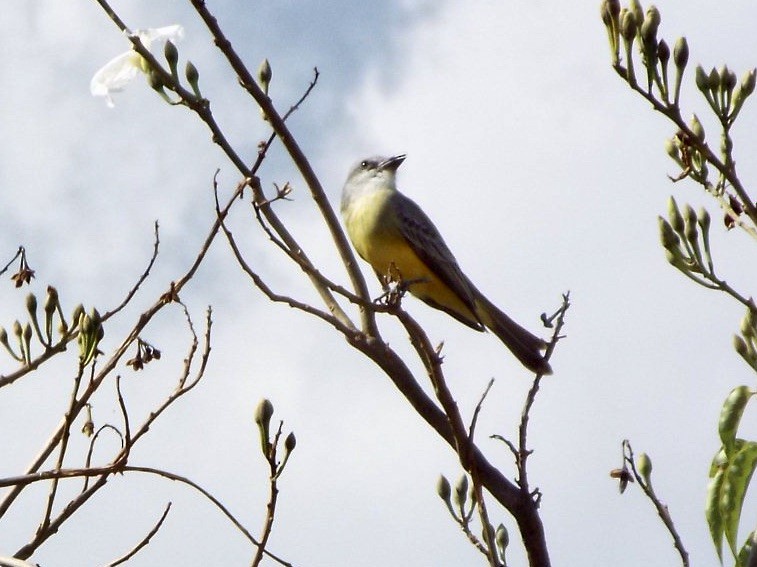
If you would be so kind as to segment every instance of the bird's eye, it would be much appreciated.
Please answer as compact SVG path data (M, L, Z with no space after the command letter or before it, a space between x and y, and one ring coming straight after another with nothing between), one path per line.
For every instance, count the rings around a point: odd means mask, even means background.
M368 161L362 161L361 163L361 167L364 169L368 169L370 164L369 163Z

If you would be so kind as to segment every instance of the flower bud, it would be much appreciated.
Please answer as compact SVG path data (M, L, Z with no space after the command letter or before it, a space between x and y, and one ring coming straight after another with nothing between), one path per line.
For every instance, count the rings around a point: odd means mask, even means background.
M6 330L4 327L0 326L0 344L1 344L7 348L9 348L8 339L8 335Z
M15 320L12 327L12 331L14 335L15 336L19 339L21 338L23 333L23 329L21 323L17 320Z
M84 308L82 304L78 304L74 309L71 316L72 324L75 326L79 323L81 315L84 313Z
M641 28L641 35L645 45L656 43L656 38L661 18L658 10L653 4L647 9Z
M272 76L272 70L267 58L262 61L258 70L258 80L263 92L267 95Z
M26 323L23 330L23 334L25 342L29 342L32 336L32 327L30 323Z
M698 240L697 219L696 213L692 207L687 203L684 209L684 214L686 225L685 233L687 240L693 244Z
M269 427L270 421L274 412L274 409L272 404L269 400L264 398L258 405L255 412L254 416L255 422L259 425L265 425L266 429Z
M621 23L621 34L624 39L628 42L632 41L636 34L637 24L634 15L629 11L625 11L622 16Z
M703 233L707 233L709 230L711 222L711 218L708 211L703 207L701 207L698 213L698 221Z
M449 503L450 498L451 494L451 488L449 482L444 475L440 475L436 487L437 493L443 501Z
M177 49L175 45L171 40L167 40L164 47L164 55L169 65L170 70L172 75L176 76L176 72L179 54Z
M605 4L607 7L609 14L614 17L617 17L620 11L620 4L619 0L606 0Z
M709 76L704 70L701 65L697 65L695 71L695 81L698 89L705 94L709 91L710 87Z
M629 5L629 11L633 14L636 21L637 27L641 26L644 20L644 14L643 9L638 1L639 0L630 0Z
M712 90L718 89L720 82L720 75L717 69L713 67L710 72L708 77L709 85Z
M745 99L747 97L754 92L755 88L756 77L757 69L753 69L746 72L743 76L741 82L741 90Z
M738 81L735 72L729 70L726 81L726 87L730 93L736 86Z
M44 311L49 315L53 313L58 305L59 297L56 288L48 285L47 293L44 305Z
M754 319L753 314L751 309L748 309L746 313L742 319L741 324L740 330L744 337L757 337L757 333L755 329Z
M658 217L661 243L666 250L675 250L677 251L680 245L680 239L671 226L662 216Z
M668 201L668 217L670 221L671 225L673 229L676 233L682 233L684 229L684 222L676 202L673 196L671 196Z
M464 506L467 500L468 480L466 475L464 473L458 481L455 487L454 500L456 505L461 508Z
M662 39L658 42L657 51L657 56L663 66L667 65L670 58L670 49L666 42Z
M619 2L616 0L605 0L601 4L600 9L600 13L602 21L605 26L607 32L612 58L613 66L619 62L619 44L618 40L619 36L619 10Z
M693 114L690 124L690 128L692 132L699 142L703 142L705 139L705 132L703 127L696 114Z
M746 343L742 337L738 335L734 335L733 340L733 344L734 348L738 354L748 361L750 361L751 356L750 355L748 347Z
M37 307L37 300L35 294L29 293L26 298L26 308L29 313L33 315L36 311Z
M651 484L650 483L650 479L652 470L652 465L651 460L645 452L639 455L637 462L637 469L647 485Z
M260 434L260 444L263 455L267 458L270 458L271 443L270 442L270 421L274 411L273 405L269 400L264 398L258 405L255 411L254 418Z
M689 50L687 42L685 37L679 37L674 47L673 56L674 62L677 68L682 69L687 65L689 54Z
M609 6L610 2L607 0L600 5L600 14L602 21L608 30L612 28L613 20L612 14L611 14Z
M296 445L296 438L294 433L290 432L286 437L284 447L285 445L285 450L288 454L292 452Z
M91 318L89 315L82 313L80 317L80 338L84 338L84 335L89 335L93 332L94 326Z
M185 76L193 91L198 98L202 98L199 88L199 72L195 65L191 61L187 61L185 69Z
M726 90L727 86L728 78L729 73L730 75L730 71L724 63L718 71L719 83L718 87L722 90Z
M495 537L495 542L497 546L500 550L503 555L505 550L509 544L509 534L506 528L503 524L499 524L496 530Z

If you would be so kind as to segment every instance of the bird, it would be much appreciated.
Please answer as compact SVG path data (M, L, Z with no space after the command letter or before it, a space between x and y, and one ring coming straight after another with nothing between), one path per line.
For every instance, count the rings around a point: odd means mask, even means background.
M540 375L552 374L551 368L541 351L547 347L545 341L520 326L484 296L464 273L436 227L420 206L397 189L397 170L407 156L403 154L390 157L375 156L360 160L352 168L343 187L340 208L345 227L353 246L361 258L370 264L385 289L390 281L398 281L414 296L434 308L444 311L460 322L480 332L487 329L494 333L526 368Z

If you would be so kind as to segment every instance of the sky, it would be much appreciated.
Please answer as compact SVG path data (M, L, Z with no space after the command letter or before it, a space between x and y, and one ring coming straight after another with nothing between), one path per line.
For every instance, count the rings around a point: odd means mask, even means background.
M350 164L366 155L407 153L398 186L427 211L475 285L522 324L539 333L539 314L554 311L568 289L572 300L567 326L532 412L530 479L544 493L541 509L553 565L678 564L676 552L651 506L632 485L622 497L607 473L621 464L621 440L652 456L654 488L667 505L695 565L717 565L702 512L709 464L719 444L716 427L720 405L732 388L755 379L730 346L743 312L730 298L695 286L665 262L657 231L657 215L665 213L669 196L721 215L693 183L668 181L677 171L662 147L673 128L627 88L613 72L597 3L397 0L383 3L305 2L256 3L213 0L208 5L251 70L267 57L274 71L270 94L279 109L289 109L319 69L318 86L289 123L335 207ZM265 512L267 478L252 417L259 400L266 397L299 441L280 483L279 509L269 549L298 566L485 565L451 520L434 490L439 473L455 480L461 474L453 453L415 414L386 377L324 324L298 311L268 302L241 271L221 238L182 297L200 329L207 306L213 306L213 350L204 381L163 416L132 455L132 464L166 468L203 484L258 534ZM217 168L221 194L231 195L240 177L189 110L168 106L137 78L109 107L89 94L89 79L106 62L128 48L128 43L93 0L41 1L9 4L1 21L0 102L0 266L23 244L37 275L30 289L41 296L49 283L56 286L67 311L80 302L104 311L118 304L149 261L155 220L161 225L161 251L156 267L130 307L107 326L102 350L115 348L132 323L192 262L214 219L212 181ZM187 489L153 477L119 476L31 558L42 566L105 565L142 539L170 500L174 505L165 526L129 564L249 564L253 551L216 509ZM477 426L480 447L511 477L511 455L490 433L513 438L530 377L491 334L478 334L410 297L402 304L444 348L444 371L464 415L470 416L490 377L496 379ZM231 143L250 160L269 131L187 2L134 0L113 6L132 29L181 23L187 30L178 50L200 70L200 88ZM739 74L755 65L757 41L751 29L757 10L751 3L660 0L661 34L670 42L686 34L692 54L682 98L686 115L697 112L716 147L718 131L692 84L693 66L727 63ZM0 391L0 478L20 474L53 430L66 405L77 361L73 349L61 360ZM136 423L173 389L189 344L181 310L167 309L142 336L165 354L140 374L120 365L126 397ZM321 270L336 282L348 283L302 179L277 143L259 172L265 190L290 181L295 193L276 209ZM246 203L238 203L229 223L248 260L275 290L317 302L305 276L265 238ZM714 221L711 235L717 272L747 297L757 272L752 241ZM44 487L30 491L0 523L0 556L11 554L30 539L44 509ZM737 165L746 187L754 177L755 109L749 100L734 129ZM23 316L25 294L0 281L0 325ZM120 419L111 382L94 402L97 424ZM399 324L386 317L379 320L384 338L403 355L413 355ZM87 440L74 435L68 465L80 464ZM514 521L491 501L492 520L506 524L517 543ZM757 419L749 408L740 435L755 438ZM744 508L743 527L757 523L753 495ZM96 452L105 461L117 445L111 437ZM510 563L524 565L523 550L513 542ZM0 375L16 367L0 353ZM370 288L377 296L380 288L366 268Z

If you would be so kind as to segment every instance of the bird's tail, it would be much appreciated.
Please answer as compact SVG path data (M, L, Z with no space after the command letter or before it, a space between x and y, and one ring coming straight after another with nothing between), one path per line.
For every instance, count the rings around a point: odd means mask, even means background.
M504 344L526 368L536 373L544 375L552 374L552 370L548 362L540 352L546 348L546 342L519 325L493 304L478 291L475 300L476 314L482 323L500 339Z

